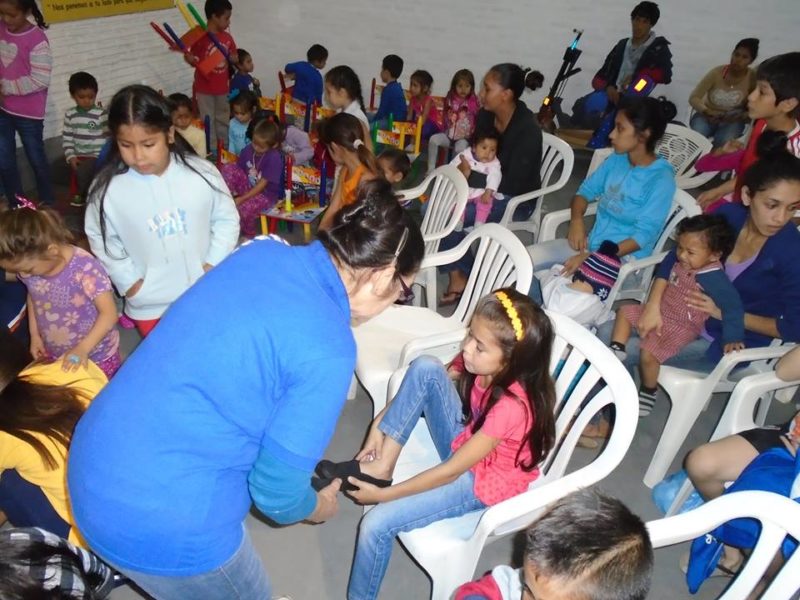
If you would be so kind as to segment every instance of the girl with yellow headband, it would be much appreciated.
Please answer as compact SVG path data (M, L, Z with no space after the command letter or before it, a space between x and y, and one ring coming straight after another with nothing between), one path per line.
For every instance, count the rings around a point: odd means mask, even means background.
M553 447L555 433L553 412L555 392L549 369L554 332L546 313L528 298L512 289L501 289L479 300L459 355L448 368L433 357L421 357L412 363L396 396L374 420L364 445L355 460L343 463L321 462L317 467L317 486L337 477L343 479L342 490L360 504L378 504L362 518L348 590L348 600L377 599L392 549L394 537L400 532L426 526L435 521L478 511L523 492L539 475L538 465ZM423 413L442 463L394 486L390 479L402 448Z

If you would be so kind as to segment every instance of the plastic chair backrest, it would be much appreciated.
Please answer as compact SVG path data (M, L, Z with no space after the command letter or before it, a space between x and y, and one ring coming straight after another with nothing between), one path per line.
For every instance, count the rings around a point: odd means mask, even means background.
M543 132L542 155L540 170L541 188L551 185L551 180L559 165L562 165L560 173L559 184L563 179L565 184L571 174L574 163L574 152L568 144L559 138L551 134Z
M471 316L478 301L485 295L499 288L512 286L522 293L528 294L533 274L533 266L527 250L517 236L506 228L496 223L488 223L473 230L460 244L467 244L479 239L479 244L474 257L474 263L462 296L451 318L466 324Z
M747 491L724 495L684 514L647 522L652 545L656 548L668 546L694 539L733 519L742 518L757 519L761 524L761 532L755 548L742 569L718 600L745 600L759 583L779 550L787 534L796 539L800 539L800 505L788 498L769 492ZM785 600L794 596L800 587L800 551L795 551L759 598L763 600Z
M682 126L669 123L663 136L656 146L656 153L670 162L675 170L676 179L680 180L684 176L690 173L694 164L699 157L711 151L712 145L709 140L697 132Z
M466 180L457 168L445 164L431 172L426 178L422 185L428 190L427 207L421 226L421 230L425 244L425 255L429 256L437 251L442 238L454 231L461 218L468 200L468 186Z

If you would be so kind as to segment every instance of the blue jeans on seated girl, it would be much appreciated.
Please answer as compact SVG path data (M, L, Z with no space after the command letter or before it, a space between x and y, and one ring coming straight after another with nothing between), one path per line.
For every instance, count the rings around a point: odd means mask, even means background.
M347 600L369 600L377 598L389 561L395 538L398 533L424 527L434 522L486 508L474 494L474 477L471 471L467 471L452 483L424 492L375 506L364 515L360 524L356 550L348 587ZM452 440L464 429L461 400L442 363L432 357L421 357L412 362L397 394L390 404L379 426L380 430L400 444L405 444L423 413L429 430L442 462L450 457Z
M730 122L726 123L722 122L714 123L710 122L702 113L694 113L690 120L690 128L707 138L713 138L712 142L714 147L719 147L723 145L728 141L735 139L741 136L745 128L745 122Z
M262 600L271 598L271 586L261 561L243 524L243 537L240 546L231 558L219 567L207 572L189 576L162 576L143 573L109 563L112 567L132 580L147 593L158 600L183 600L195 598L206 600L227 600L233 598L240 600Z
M56 511L40 487L26 480L14 469L6 469L0 475L0 509L6 516L9 522L16 527L39 527L64 538L68 538L70 526Z

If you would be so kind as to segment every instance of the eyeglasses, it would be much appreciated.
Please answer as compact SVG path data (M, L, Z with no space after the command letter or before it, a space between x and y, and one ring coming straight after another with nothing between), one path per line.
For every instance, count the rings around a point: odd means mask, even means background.
M524 569L519 569L519 575L522 591L520 598L520 600L537 600L535 595L525 580L525 574Z

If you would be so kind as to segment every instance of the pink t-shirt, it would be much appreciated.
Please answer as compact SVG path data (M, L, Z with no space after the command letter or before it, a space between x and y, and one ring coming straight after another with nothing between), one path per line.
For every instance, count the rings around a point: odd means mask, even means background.
M428 117L427 121L433 123L441 130L442 126L441 114L435 103L432 100L431 96L427 96L422 99L412 97L409 103L409 105L412 111L413 119L416 120L423 113L426 102L431 99L430 109L428 113Z
M452 140L469 139L474 131L476 117L480 107L478 99L474 93L464 99L453 92L446 97L447 111L447 121L445 124L447 128L447 135Z
M46 99L51 76L52 60L48 39L41 28L34 26L17 34L9 32L4 22L0 22L0 74L2 97L2 109L13 115L41 120L45 115Z
M93 256L81 248L73 247L74 253L70 261L59 273L48 277L32 275L18 277L26 286L31 299L38 330L50 358L55 359L70 350L88 334L98 317L98 311L94 303L95 298L101 294L112 290L111 282L101 263ZM101 362L109 358L117 351L119 344L119 332L113 328L88 354L94 362Z
M471 468L475 478L475 494L485 505L490 506L526 491L530 483L537 479L539 475L538 467L530 471L524 471L519 463L530 463L531 453L525 439L533 424L533 417L522 386L515 382L487 415L483 425L480 430L483 434L502 441L485 458ZM480 387L476 381L472 389L470 399L474 422L481 413L488 399L487 390ZM464 430L452 441L451 448L454 452L472 438L471 423Z

